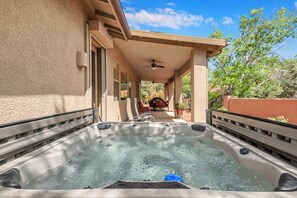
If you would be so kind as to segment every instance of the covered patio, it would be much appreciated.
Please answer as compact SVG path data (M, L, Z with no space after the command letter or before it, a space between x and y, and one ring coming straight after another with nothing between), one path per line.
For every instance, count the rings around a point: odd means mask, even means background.
M0 111L0 177L0 197L124 197L292 197L296 197L292 189L296 191L297 165L297 126L219 110L208 110L208 59L220 53L226 45L226 40L184 36L144 31L130 30L119 0L65 0L61 1L43 0L33 2L1 0L0 7L5 13L1 20L3 25L0 33L2 40L0 47L1 62L0 73L1 84ZM140 96L140 80L164 83L165 100L170 101L166 111L151 112L157 123L138 123L132 119ZM191 71L191 122L201 122L205 123L174 124L165 122L185 122L174 115L174 104L182 101L182 77ZM239 176L230 164L242 169L245 176L247 169L255 173L250 177L241 179L244 185L246 181L257 185L263 182L257 178L263 174L272 184L270 191L260 192L241 192L231 191ZM178 173L186 179L184 183L193 187L179 189L168 181L165 189L157 189L155 184L161 182L168 173ZM213 147L206 153L200 152L211 146L208 142L217 147L221 147L235 159L234 163L228 159L222 158L222 151L213 152ZM103 187L118 181L135 182L140 188L125 188L129 185L118 185L123 188L109 188ZM39 184L42 178L47 185L38 190L26 185L35 180ZM284 188L284 192L271 192L281 184L293 183L294 187ZM44 179L53 170L63 170L57 173L57 178ZM224 174L219 175L223 167L227 167ZM82 160L75 164L75 155ZM285 182L282 182L283 173L287 175ZM210 185L197 182L208 180ZM207 175L206 169L210 177L206 179L200 176ZM224 182L226 186L221 189L217 188ZM200 161L211 162L201 166ZM70 164L71 168L58 168ZM61 175L63 171L72 177ZM216 176L220 176L223 181L217 180ZM169 155L163 155L164 149ZM52 183L58 187L52 189ZM87 152L89 147L93 154ZM150 184L138 185L143 182ZM212 187L215 180L217 185ZM191 178L198 179L192 182Z
M174 114L174 112L164 111L154 111L152 112L151 113L154 118L155 118L155 122L173 122L186 123L186 121L181 118L176 118Z
M179 119L175 119L174 110L174 104L182 102L182 77L191 71L191 122L206 122L206 116L205 111L208 107L208 59L213 56L217 55L226 45L226 40L194 37L151 32L147 31L131 30L131 39L127 41L118 39L113 40L116 45L125 57L133 70L138 75L139 79L137 90L139 89L140 80L153 82L164 83L164 100L168 102L168 112L158 113L154 113L157 119L162 120L181 120ZM164 68L158 67L158 65L164 66ZM157 66L157 67L154 67L154 62Z

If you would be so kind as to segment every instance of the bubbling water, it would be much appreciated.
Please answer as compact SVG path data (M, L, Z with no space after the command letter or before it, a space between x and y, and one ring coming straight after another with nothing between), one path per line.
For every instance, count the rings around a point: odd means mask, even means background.
M189 132L183 134L169 133L164 134L148 133L119 133L101 138L87 148L76 154L66 163L62 166L50 171L46 174L31 181L25 188L34 189L79 189L88 186L95 188L105 186L119 180L134 181L141 181L145 180L156 181L163 181L165 176L170 173L176 174L182 177L185 184L197 188L203 188L207 187L213 190L236 191L272 191L272 184L267 180L242 167L225 151L214 144L212 140L201 135L200 133L189 130Z

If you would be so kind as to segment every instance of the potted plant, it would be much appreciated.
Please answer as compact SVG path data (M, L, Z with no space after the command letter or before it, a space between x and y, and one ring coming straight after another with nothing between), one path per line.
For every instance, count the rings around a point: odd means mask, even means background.
M176 103L175 106L176 117L181 118L183 114L185 108L185 104L183 103Z

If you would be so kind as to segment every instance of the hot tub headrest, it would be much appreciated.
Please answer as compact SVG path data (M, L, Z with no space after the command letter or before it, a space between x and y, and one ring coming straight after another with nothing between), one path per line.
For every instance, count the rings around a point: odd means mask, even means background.
M297 178L288 173L285 173L281 174L281 175L279 179L279 186L273 191L297 191Z
M20 184L21 177L20 172L18 169L14 168L5 172L0 175L0 186L3 187L8 187L20 189L22 188Z
M111 128L111 123L101 123L97 125L97 127L99 130L103 130Z
M203 132L205 131L206 127L204 125L198 124L192 124L191 126L192 130Z
M156 189L188 189L190 188L181 183L177 182L156 182L148 181L134 182L118 181L104 188L105 189L137 189L141 188Z

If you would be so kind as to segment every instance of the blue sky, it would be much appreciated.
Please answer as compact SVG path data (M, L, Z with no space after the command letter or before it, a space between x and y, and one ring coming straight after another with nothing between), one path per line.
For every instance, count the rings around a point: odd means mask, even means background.
M249 15L250 10L254 8L264 8L264 16L270 18L272 17L279 8L284 7L289 11L297 8L297 0L214 0L210 1L204 0L121 0L122 5L126 15L129 25L131 29L137 29L186 35L204 37L208 37L216 28L223 31L224 35L228 36L239 37L239 27L240 16L245 15ZM275 51L285 58L290 58L297 54L297 39L289 39L278 49Z

